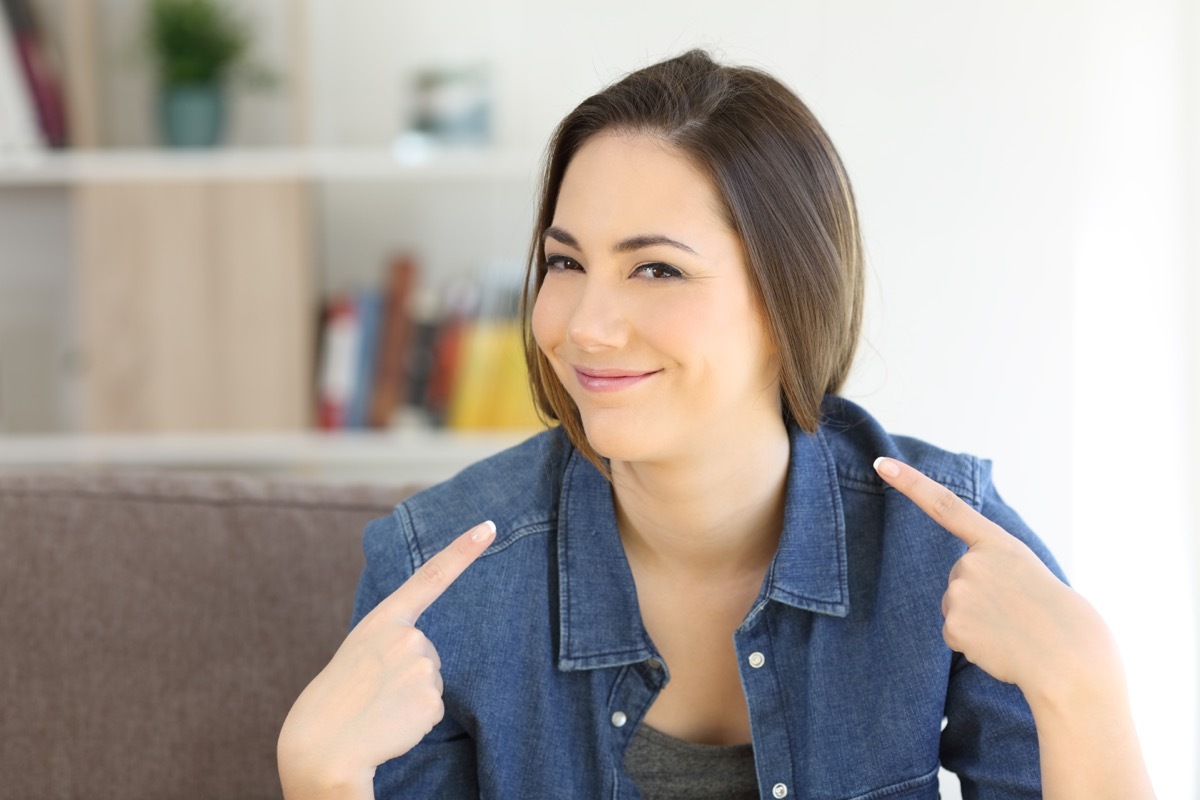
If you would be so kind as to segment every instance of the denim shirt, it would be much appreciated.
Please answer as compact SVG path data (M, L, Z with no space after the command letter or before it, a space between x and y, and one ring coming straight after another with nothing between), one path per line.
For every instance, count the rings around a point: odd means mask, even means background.
M889 435L863 409L841 398L828 397L822 426L812 435L793 427L782 537L757 599L733 635L749 716L760 797L822 800L936 798L939 764L959 775L965 798L1039 798L1038 742L1030 711L1017 687L993 679L943 643L940 604L951 567L966 548L876 475L871 464L880 454L898 458L919 468L1028 545L1060 575L1046 548L997 494L990 479L990 462L942 451L912 438ZM404 501L390 516L369 523L364 538L366 565L356 599L355 622L469 526L492 518L499 530L490 548L424 613L417 624L439 651L444 682L445 717L416 748L376 769L375 786L379 798L639 798L639 791L622 768L623 753L671 672L643 627L631 570L618 535L611 486L559 429L552 428Z

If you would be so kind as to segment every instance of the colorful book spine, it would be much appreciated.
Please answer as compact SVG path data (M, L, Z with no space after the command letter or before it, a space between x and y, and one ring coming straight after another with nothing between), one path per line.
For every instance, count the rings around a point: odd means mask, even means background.
M534 430L542 427L531 397L519 322L507 310L507 303L491 303L499 310L480 316L483 293L477 284L450 285L441 314L430 301L431 293L417 294L417 270L412 258L405 255L390 263L383 290L368 289L345 293L332 299L324 316L319 360L318 419L321 429L382 428L424 420L424 424L463 430Z
M373 428L388 428L399 406L405 405L410 377L414 343L413 298L417 281L417 268L413 257L405 255L394 260L388 270L384 292L384 311L380 331L379 348L367 424Z
M429 378L424 399L424 405L432 425L438 427L445 426L455 388L455 384L460 368L461 353L464 348L464 335L469 321L463 316L453 314L444 319L438 328L433 348Z
M367 427L368 413L374 380L380 333L382 299L378 290L367 289L356 292L355 299L360 327L357 352L354 357L354 374L345 428L360 429Z
M357 309L353 296L343 295L335 298L329 303L324 318L318 376L318 426L323 429L333 430L346 428L351 403L361 337L361 327Z
M41 132L46 142L53 147L66 147L68 140L67 122L64 97L58 69L47 42L43 37L32 7L27 0L2 0L11 30L12 39L36 112Z
M6 12L0 11L0 153L42 149L46 145L38 124L33 98L28 88L19 55L15 47L16 41Z
M512 319L479 319L466 326L458 376L455 381L447 424L450 428L469 430L532 429L541 427L530 392L519 323Z

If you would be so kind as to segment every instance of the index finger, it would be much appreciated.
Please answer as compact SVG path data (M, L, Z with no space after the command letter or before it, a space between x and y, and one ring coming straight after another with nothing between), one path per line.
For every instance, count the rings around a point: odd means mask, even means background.
M429 559L381 604L387 606L388 612L401 618L409 624L414 625L419 617L483 552L492 541L496 531L495 524L489 520L474 527L462 534L449 545Z
M895 459L880 457L874 463L875 469L887 483L910 499L930 517L949 532L971 547L1003 530L997 525L979 513L949 489L916 469Z

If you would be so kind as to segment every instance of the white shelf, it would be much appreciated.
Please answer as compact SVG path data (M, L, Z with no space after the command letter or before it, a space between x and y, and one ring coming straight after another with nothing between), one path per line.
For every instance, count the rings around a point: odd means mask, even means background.
M206 177L239 178L271 178L288 177L319 180L439 180L532 180L540 167L540 154L533 150L513 148L432 148L419 146L394 149L315 149L109 150L0 153L0 186L45 185L65 185L92 180L171 180Z
M513 445L530 436L532 432L451 432L420 430L344 432L78 435L0 435L0 471L88 467L92 468L197 470L306 476L338 481L361 480L397 483L430 483L448 478L466 466Z

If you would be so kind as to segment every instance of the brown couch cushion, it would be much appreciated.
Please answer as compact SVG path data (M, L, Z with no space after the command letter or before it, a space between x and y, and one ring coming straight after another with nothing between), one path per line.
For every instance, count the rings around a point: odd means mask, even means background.
M410 491L392 487L344 486L260 478L169 474L123 474L92 472L0 476L0 794L5 797L172 798L280 797L274 747L282 721L296 696L329 659L345 635L362 562L360 539L364 523L387 512Z

